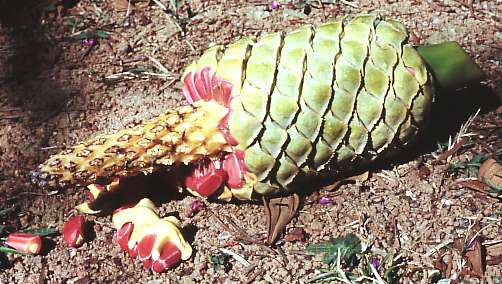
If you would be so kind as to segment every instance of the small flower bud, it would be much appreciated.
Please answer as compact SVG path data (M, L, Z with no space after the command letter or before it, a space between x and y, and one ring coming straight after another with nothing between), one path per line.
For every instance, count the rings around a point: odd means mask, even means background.
M85 46L91 47L96 45L97 44L97 40L93 38L85 38L87 39L83 39L82 42Z

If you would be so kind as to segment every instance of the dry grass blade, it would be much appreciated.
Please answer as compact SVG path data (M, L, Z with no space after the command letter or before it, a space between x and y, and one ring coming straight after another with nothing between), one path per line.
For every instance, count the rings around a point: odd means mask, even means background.
M159 6L163 11L167 11L167 7L159 0L153 0L154 3L158 5L156 6Z
M358 8L360 7L356 4L345 0L340 0L341 3L345 4L354 8Z
M246 232L241 228L234 223L231 219L225 217L225 221L230 225L228 225L211 210L208 207L206 210L210 213L223 228L234 235L235 238L242 241L247 243L251 243L263 246L265 247L262 242L252 237ZM232 228L229 227L231 226Z
M425 256L430 257L435 253L442 249L442 248L447 246L453 242L452 238L441 243L436 246L431 250L425 254Z
M249 279L247 279L242 283L244 284L248 284L253 283L256 278L263 273L263 269L260 268L258 269L247 278Z
M238 254L233 252L233 251L223 248L220 248L219 250L224 253L232 256L235 260L241 264L246 267L248 267L251 265L245 258Z
M251 236L236 224L229 218L225 218L225 221L230 225L228 225L211 210L208 207L207 210L225 230L233 234L236 239L241 241L245 243L258 245L270 254L277 255L281 256L282 261L278 261L283 265L287 265L287 259L283 251L277 250L277 251L265 245L261 241L256 239Z
M467 132L476 118L479 114L481 109L478 109L474 114L469 117L465 123L461 125L460 129L453 139L451 136L449 137L448 146L447 150L436 157L436 161L447 160L466 144L470 136L474 136L475 134Z
M151 56L147 56L157 67L157 68L165 74L170 76L174 77L172 73L162 64L156 59L155 58Z
M458 150L462 148L462 147L467 141L467 139L463 138L461 139L453 144L454 145L449 146L448 150L442 153L437 157L437 161L447 160L450 157L455 154Z

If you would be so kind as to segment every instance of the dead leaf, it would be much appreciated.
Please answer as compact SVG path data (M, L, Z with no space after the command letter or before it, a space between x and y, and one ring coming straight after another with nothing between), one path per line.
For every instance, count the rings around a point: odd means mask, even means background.
M114 7L117 12L127 12L129 8L129 11L131 11L133 7L132 3L129 2L131 1L125 0L114 0Z
M488 258L486 261L486 264L491 266L500 265L498 264L502 263L502 255L498 255L498 256Z
M277 239L279 235L297 212L299 206L300 200L298 194L295 194L285 197L269 198L263 197L263 201L266 213L267 220L268 226L268 234L267 243L270 245L274 243Z
M306 233L304 229L302 228L297 228L299 227L295 228L292 231L285 235L284 240L288 242L295 242L293 241L305 242L306 240Z
M495 159L491 158L487 160L480 166L478 173L478 178L481 182L482 181L492 187L497 188L502 188L502 165L499 164Z
M466 181L462 181L458 183L457 184L461 187L465 187L479 192L486 193L487 193L490 188L489 187L489 186L477 180L468 180Z
M436 161L448 160L446 159L451 156L461 148L467 141L467 139L462 138L451 147L452 148L442 153L438 156Z
M454 248L463 253L463 257L467 262L466 266L461 272L464 276L471 275L479 277L483 277L485 271L484 266L485 260L485 256L481 242L481 236L478 234L481 228L479 224L475 224L472 228L467 238L458 238L454 240Z
M470 268L472 269L473 274L479 277L484 277L483 255L481 242L479 237L476 237L469 246L466 253L465 252L465 257L470 264Z

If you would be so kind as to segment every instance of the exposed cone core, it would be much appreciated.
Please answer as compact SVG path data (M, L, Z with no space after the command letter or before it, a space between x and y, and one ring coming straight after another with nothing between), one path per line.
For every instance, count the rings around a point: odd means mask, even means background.
M117 176L131 176L140 172L150 173L159 167L176 167L180 165L186 165L205 157L211 157L229 149L225 139L218 129L220 120L227 114L227 109L215 102L200 102L190 106L178 107L135 127L121 130L113 134L101 135L74 146L56 155L51 156L33 175L34 180L41 185L59 186L64 187L70 184L80 183L87 184L95 182L97 178L111 178Z

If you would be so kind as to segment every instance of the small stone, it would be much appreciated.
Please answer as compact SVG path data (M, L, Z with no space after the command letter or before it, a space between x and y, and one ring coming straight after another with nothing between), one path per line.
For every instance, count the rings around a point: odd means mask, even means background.
M427 194L432 194L434 193L434 189L431 184L427 183L426 183L422 185L421 190L423 192Z
M311 230L316 231L322 231L323 227L323 225L320 221L316 220L315 220L311 223L310 228Z
M120 55L124 55L127 54L132 51L132 48L127 41L124 41L120 43L118 47L118 52Z

